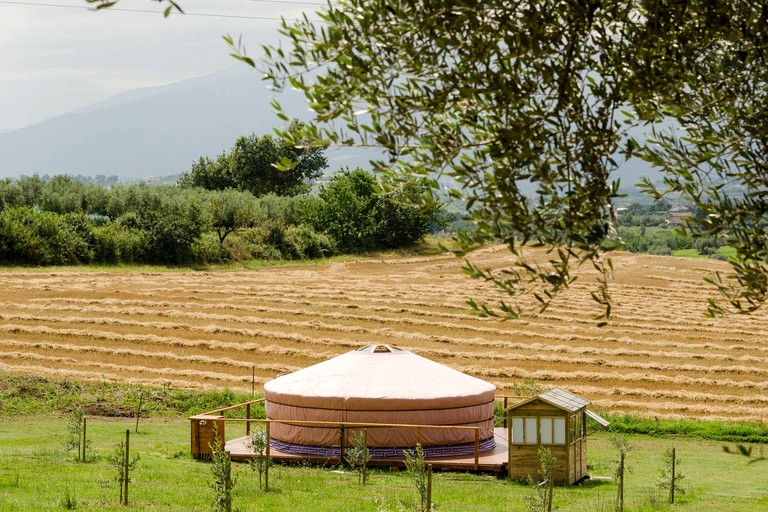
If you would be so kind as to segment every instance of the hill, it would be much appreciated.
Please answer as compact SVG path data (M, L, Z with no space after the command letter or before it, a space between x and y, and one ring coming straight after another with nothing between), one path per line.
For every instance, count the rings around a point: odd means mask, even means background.
M23 128L0 133L0 153L3 157L0 167L0 177L38 174L116 175L125 180L154 176L168 176L188 171L191 163L203 154L212 157L230 148L239 135L252 133L267 134L283 124L273 113L270 104L274 95L261 80L259 74L246 66L236 66L226 71L159 87L145 88L125 93L87 107ZM332 171L343 165L366 165L371 153L328 151ZM306 117L306 108L293 93L287 91L279 97L293 116Z

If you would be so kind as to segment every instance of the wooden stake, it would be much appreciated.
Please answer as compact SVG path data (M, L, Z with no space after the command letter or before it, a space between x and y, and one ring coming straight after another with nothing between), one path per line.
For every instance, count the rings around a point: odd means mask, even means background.
M129 473L129 469L130 435L130 431L128 428L126 431L125 450L125 454L123 470L124 483L123 498L123 505L127 506L128 504Z
M426 511L431 512L432 508L432 463L427 466L427 490Z
M247 420L250 420L251 416L251 405L249 402L246 406L246 416ZM246 436L249 436L251 432L250 423L250 421L246 421Z
M138 435L139 422L141 411L143 400L143 387L140 392L140 397L136 418L136 424L135 431Z
M362 481L363 485L367 484L366 483L368 458L366 453L367 449L367 429L363 429L363 444L364 450L363 455L363 460Z
M266 446L266 461L264 471L265 469L265 492L269 492L269 478L270 456L270 441L271 437L270 432L270 423L266 422L265 426Z
M625 454L621 453L620 457L619 476L619 487L618 508L619 512L623 512L624 508L624 474Z
M83 417L82 440L82 462L85 463L86 461L86 447L87 435L86 431L87 425L86 417Z
M553 487L554 467L551 467L549 473L548 477L549 481L548 492L547 508L547 512L552 512L553 496ZM554 458L553 463L554 465Z
M232 503L231 470L231 464L230 453L225 451L224 454L226 463L225 487L227 496L226 505L226 512L232 512Z
M340 427L339 433L340 445L340 454L339 467L343 466L344 462L344 448L345 450L344 441L344 434L345 430L343 425L341 426Z
M252 365L252 398L256 397L255 396L255 365Z
M675 448L672 448L671 473L670 499L670 504L674 504L675 500L675 480L676 474L675 476L676 470L676 452Z

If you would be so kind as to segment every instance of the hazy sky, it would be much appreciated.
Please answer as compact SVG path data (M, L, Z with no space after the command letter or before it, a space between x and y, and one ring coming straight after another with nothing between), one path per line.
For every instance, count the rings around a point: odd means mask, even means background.
M168 19L161 16L164 5L151 0L122 0L112 9L93 12L84 0L0 0L0 130L15 129L136 88L166 84L211 73L235 65L221 36L225 34L242 37L250 56L259 56L261 43L277 43L279 17L294 18L305 12L311 19L321 0L290 1L274 0L178 0L187 15L173 13Z

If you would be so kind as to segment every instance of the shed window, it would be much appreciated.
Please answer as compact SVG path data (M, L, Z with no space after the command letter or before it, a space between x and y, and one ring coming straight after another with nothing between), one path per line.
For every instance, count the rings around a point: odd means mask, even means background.
M577 416L573 415L570 418L570 439L572 442L578 439L576 424L576 417Z
M533 417L525 417L525 444L537 444L537 418Z
M584 416L582 412L579 412L571 416L570 421L570 436L571 442L581 438L585 437L586 433L584 427Z
M540 432L541 444L547 444L564 445L566 436L566 425L565 418L559 417L540 417Z
M512 442L516 444L537 444L537 419L534 417L513 417L511 422L512 428Z
M552 418L547 417L543 417L539 419L541 420L540 426L541 444L552 444L553 435L552 428Z
M556 417L554 420L554 444L558 445L562 445L566 444L566 422L565 418L560 417Z

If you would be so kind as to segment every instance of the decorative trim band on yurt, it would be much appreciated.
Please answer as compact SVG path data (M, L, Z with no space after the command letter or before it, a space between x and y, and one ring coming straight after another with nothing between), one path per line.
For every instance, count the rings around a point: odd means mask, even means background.
M333 458L339 458L340 448L296 444L273 439L270 444L272 448L284 453L314 457ZM456 444L436 446L423 446L422 451L425 457L442 457L471 455L475 453L475 443L466 443L464 444ZM368 449L372 458L380 458L403 457L405 451L415 450L415 447L372 447ZM495 440L492 436L491 438L479 442L479 451L484 452L494 449L496 445Z

